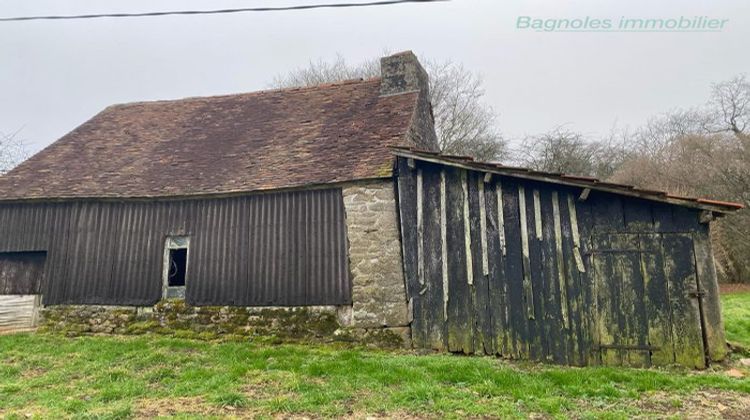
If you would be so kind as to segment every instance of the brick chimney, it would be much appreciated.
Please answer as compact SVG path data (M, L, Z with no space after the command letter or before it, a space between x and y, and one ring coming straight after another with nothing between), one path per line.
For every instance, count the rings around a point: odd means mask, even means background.
M408 93L419 92L417 108L407 140L407 145L420 149L434 152L439 150L438 143L434 128L434 120L430 98L428 74L422 66L413 51L405 51L381 58L381 83L380 90L381 96L387 96Z

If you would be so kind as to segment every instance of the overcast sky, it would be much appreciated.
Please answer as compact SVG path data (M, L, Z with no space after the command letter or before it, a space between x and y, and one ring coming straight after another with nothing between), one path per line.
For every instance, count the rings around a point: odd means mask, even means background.
M385 49L396 51L411 49L420 57L453 60L484 76L487 101L498 114L499 127L507 138L518 138L564 124L593 136L606 133L617 120L619 127L638 126L650 116L674 108L701 104L708 95L710 84L750 71L750 3L746 0L651 0L578 0L454 0L448 3L414 4L383 7L203 16L24 22L0 22L0 131L8 133L22 128L21 135L36 152L112 103L244 92L267 88L275 75L306 64L310 59L333 59L338 53L352 63L378 55ZM334 0L290 1L222 1L4 0L0 5L0 17L28 15L104 12L134 12L177 9L206 9L329 2ZM671 18L702 16L729 20L721 32L660 33L656 32L539 32L515 28L518 16L546 19L555 18Z

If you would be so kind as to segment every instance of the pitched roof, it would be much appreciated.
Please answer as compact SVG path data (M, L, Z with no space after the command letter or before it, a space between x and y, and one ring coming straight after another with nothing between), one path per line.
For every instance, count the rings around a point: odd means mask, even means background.
M263 190L392 176L393 158L388 146L403 145L417 104L418 92L380 97L380 78L342 82L306 88L285 89L233 95L138 103L111 106L0 178L0 199L10 200L46 198L188 196Z
M470 157L445 155L416 149L408 147L394 147L394 153L398 156L478 171L537 181L577 187L634 197L723 213L733 212L744 208L743 204L708 199L673 195L663 191L642 189L631 185L611 183L591 177L571 175L533 170L526 168L515 167L492 163L475 161Z

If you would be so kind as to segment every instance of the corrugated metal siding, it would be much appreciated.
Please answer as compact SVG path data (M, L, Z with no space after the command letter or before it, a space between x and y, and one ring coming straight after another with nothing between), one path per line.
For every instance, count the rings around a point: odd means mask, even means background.
M0 251L48 250L44 290L44 304L152 304L161 298L163 248L167 235L186 235L191 237L188 266L187 298L190 303L200 305L322 305L351 303L351 295L343 202L340 188L253 195L229 198L170 201L78 202L0 205Z

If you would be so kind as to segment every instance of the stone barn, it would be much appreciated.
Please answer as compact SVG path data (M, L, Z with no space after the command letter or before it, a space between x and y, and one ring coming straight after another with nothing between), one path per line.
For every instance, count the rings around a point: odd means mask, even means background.
M218 334L361 341L465 353L478 353L572 364L684 365L702 367L726 354L709 233L709 220L741 207L735 204L681 197L585 178L529 171L438 154L426 73L410 51L381 59L382 77L316 86L232 95L116 105L107 109L0 178L0 329L40 326L69 333L191 333L207 337Z

